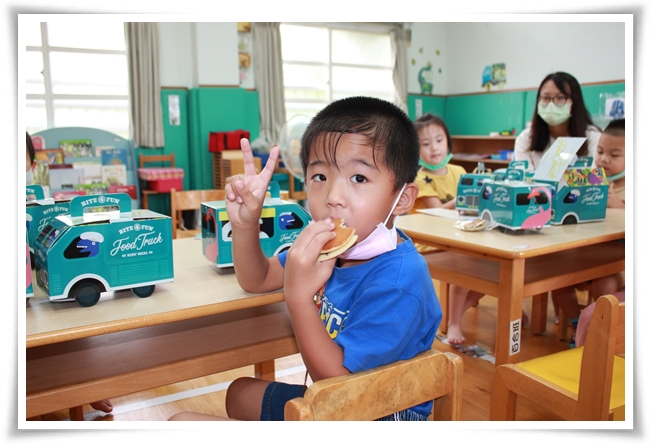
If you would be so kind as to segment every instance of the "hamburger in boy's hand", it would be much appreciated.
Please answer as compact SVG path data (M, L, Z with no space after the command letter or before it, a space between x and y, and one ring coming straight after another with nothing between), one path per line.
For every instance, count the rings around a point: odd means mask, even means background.
M325 244L318 258L319 262L334 258L341 254L351 247L356 241L358 237L355 233L355 229L345 226L343 219L336 219L332 221L335 225L334 232L336 233L336 237Z

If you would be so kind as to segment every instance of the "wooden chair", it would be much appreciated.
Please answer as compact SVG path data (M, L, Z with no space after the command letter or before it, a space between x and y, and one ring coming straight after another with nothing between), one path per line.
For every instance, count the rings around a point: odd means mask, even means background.
M150 156L141 154L139 158L139 168L143 168L149 163L169 163L167 166L174 168L176 167L175 162L175 157L174 153L167 155L152 155ZM144 187L144 180L140 179L140 185L142 201L142 209L148 209L148 196L152 194L159 194L159 191L149 190Z
M625 415L625 303L620 303L612 294L599 297L588 331L584 346L567 350L516 364L501 365L496 369L493 380L490 420L515 420L517 396L522 396L567 420L623 420Z
M327 379L315 382L307 390L302 398L295 398L285 404L285 420L374 420L433 399L434 407L430 419L441 420L460 420L462 397L462 383L463 359L456 354L429 350L409 360L398 362L370 370Z
M200 190L177 191L171 188L170 196L172 224L172 238L183 237L193 237L199 230L180 230L182 218L182 211L187 210L200 210L201 203L211 201L224 200L226 191L217 189Z

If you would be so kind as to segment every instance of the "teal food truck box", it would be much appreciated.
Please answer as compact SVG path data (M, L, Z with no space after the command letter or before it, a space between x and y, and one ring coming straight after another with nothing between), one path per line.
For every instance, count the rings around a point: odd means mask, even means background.
M490 179L495 176L491 173L467 173L460 176L457 188L456 205L456 209L460 212L468 214L478 214L480 195L485 179Z
M51 301L76 301L79 305L87 307L96 304L103 292L130 289L137 297L147 297L152 294L157 283L172 282L174 277L171 226L171 217L148 210L131 210L132 199L129 195L121 193L74 197L70 202L70 212L56 217L40 232L35 244L36 282L49 297Z
M507 169L523 169L527 178L528 173L528 160L514 160L509 163L508 168L502 168L493 172L485 169L484 165L481 161L472 173L461 174L457 187L456 208L460 213L467 214L478 214L479 203L482 187L485 179L504 180Z
M26 187L26 224L28 239L28 246L31 253L34 254L34 245L37 238L42 229L50 223L50 221L60 214L65 214L69 212L69 200L55 200L51 198L44 198L43 188L39 185L30 185Z
M526 181L524 171L519 169L508 169L503 179L488 179L484 181L479 203L479 214L481 218L494 223L502 229L509 229L514 231L528 229L540 230L550 226L552 197L550 187L546 184Z
M558 180L539 179L539 182L549 184L553 195L551 225L557 225L590 222L604 220L606 215L609 185L603 168L591 166L592 161L591 157L580 158L560 175Z
M269 187L270 196L265 199L260 220L260 230L259 234L262 250L267 257L272 257L287 249L291 246L298 235L311 219L310 215L297 203L280 199L278 183L270 182ZM232 266L232 232L225 201L214 201L201 203L202 246L204 256L211 262L216 264L219 268Z

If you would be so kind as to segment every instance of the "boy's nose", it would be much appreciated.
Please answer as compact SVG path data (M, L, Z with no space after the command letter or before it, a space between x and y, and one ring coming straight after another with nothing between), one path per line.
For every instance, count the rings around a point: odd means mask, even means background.
M346 202L345 191L345 187L341 180L336 180L331 182L327 195L327 203L330 205L342 205Z

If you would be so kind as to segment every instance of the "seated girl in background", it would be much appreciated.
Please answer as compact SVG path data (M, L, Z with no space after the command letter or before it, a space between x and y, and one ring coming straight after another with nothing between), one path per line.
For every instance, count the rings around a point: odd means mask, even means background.
M460 177L467 172L463 167L449 163L452 157L452 142L448 128L442 119L427 112L415 121L415 126L417 130L420 143L420 168L415 182L420 190L412 211L424 208L432 208L455 209L458 184ZM463 344L466 340L462 334L461 325L462 316L469 307L476 304L483 294L455 285L450 285L449 292L449 317L447 335L449 344ZM423 254L435 250L435 248L416 244L418 251Z
M442 119L427 112L414 122L420 142L420 159L419 163L421 167L415 181L419 189L418 196L412 211L425 208L436 208L455 209L457 189L460 176L466 172L463 167L449 163L452 157L452 143L447 126Z

